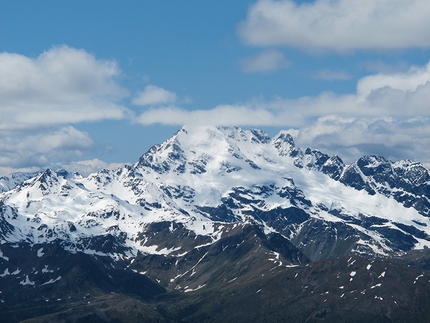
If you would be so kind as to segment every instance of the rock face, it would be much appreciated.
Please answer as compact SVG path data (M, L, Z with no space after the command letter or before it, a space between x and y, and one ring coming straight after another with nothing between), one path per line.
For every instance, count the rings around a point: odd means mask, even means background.
M317 150L307 149L303 152L288 133L282 132L272 139L262 131L236 128L203 128L183 128L163 144L154 146L133 165L123 167L113 171L105 170L85 178L65 171L56 172L49 169L28 179L24 173L15 178L11 189L1 195L0 239L4 242L46 243L59 239L72 251L91 253L98 252L118 258L144 253L163 254L179 254L190 251L201 243L215 243L222 234L222 223L254 223L268 232L278 232L289 239L312 260L349 254L361 254L381 256L393 255L430 244L429 210L430 182L429 171L421 164L409 161L391 162L382 157L366 156L347 166L338 156L331 157ZM189 238L187 243L179 243L180 238L169 238L162 232L167 231L174 237L176 229ZM158 223L167 223L165 228L157 234ZM100 243L106 239L111 242Z
M184 127L164 143L154 146L134 164L113 170L103 170L86 177L64 171L47 170L37 174L21 174L0 180L0 274L0 281L5 288L0 297L5 304L11 300L26 302L13 293L28 289L40 294L40 305L48 299L69 297L82 300L87 293L102 298L110 312L94 312L97 317L108 321L124 312L114 306L124 298L112 298L112 304L105 298L109 293L134 294L144 302L169 291L180 293L205 290L205 286L224 286L220 294L229 289L227 282L244 279L260 284L270 284L263 278L270 272L290 277L292 268L305 269L333 259L355 259L374 258L381 262L400 257L409 252L423 252L430 244L430 172L422 164L410 161L391 162L381 156L365 156L346 166L339 156L329 156L317 150L308 148L303 152L288 133L281 132L273 138L261 131L236 128ZM134 306L155 320L198 319L183 308L180 314L165 301L160 312L140 303ZM335 317L323 311L314 318ZM48 307L44 306L37 315L51 313ZM65 277L79 277L77 286ZM372 287L362 279L364 290ZM28 314L17 317L16 321L32 316ZM76 312L76 320L84 317ZM129 281L139 282L138 288Z

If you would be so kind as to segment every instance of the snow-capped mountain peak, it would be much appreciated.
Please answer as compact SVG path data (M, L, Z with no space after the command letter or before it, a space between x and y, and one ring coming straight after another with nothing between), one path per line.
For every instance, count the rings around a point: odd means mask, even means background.
M246 130L236 127L184 127L163 143L154 146L134 164L113 170L103 170L84 178L77 174L47 170L0 195L1 211L0 238L4 241L29 241L36 243L61 239L70 250L108 253L115 256L138 253L181 254L201 245L216 242L233 226L242 223L254 223L267 232L278 232L289 239L313 260L331 255L353 253L390 254L430 245L429 198L429 171L420 164L408 161L392 162L377 156L366 156L351 165L345 165L338 156L329 156L315 149L302 150L295 145L293 137L283 130L272 139L261 130ZM100 241L109 237L115 241L109 249L101 248ZM177 242L185 233L189 240L186 244Z

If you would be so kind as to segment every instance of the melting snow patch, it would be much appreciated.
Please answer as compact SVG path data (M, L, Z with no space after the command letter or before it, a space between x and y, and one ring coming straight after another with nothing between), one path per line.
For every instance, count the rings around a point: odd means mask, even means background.
M381 283L379 283L373 286L371 286L371 289L373 289L377 287L380 287L381 285Z
M424 277L424 275L422 274L418 276L415 278L414 284L416 284L416 283L420 277Z
M47 282L43 283L41 286L54 283L58 281L63 277L60 276L55 279L51 279Z
M22 271L18 268L13 272L12 271L11 275L17 275Z
M351 271L350 276L353 277L356 275L356 271Z
M381 273L378 277L379 278L385 277L386 272L385 271Z
M8 275L10 275L8 268L6 268L3 273L4 274L0 274L0 277L4 277Z
M49 270L48 267L48 265L44 265L46 266L42 269L42 273L53 273L54 271L53 270Z
M375 297L373 298L381 300L382 302L383 298L384 297L382 297L375 295Z
M181 249L181 247L173 247L169 249L165 248L158 250L157 251L158 247L157 245L153 245L151 246L144 246L140 247L140 250L149 254L163 255L167 255L171 253Z
M26 275L26 279L20 282L21 285L35 285L35 282L31 281L30 280L28 276L29 275Z
M42 257L44 255L43 250L43 248L39 248L41 249L38 249L37 253L37 257Z
M371 270L369 269L373 266L370 264L369 263L366 267L367 270Z
M207 285L205 284L201 285L200 284L197 288L193 289L185 289L184 293L185 291L185 293L189 292L196 291L204 287L205 286Z
M145 275L147 271L139 271L135 269L132 269L133 272L141 275ZM173 281L171 278L171 283Z
M5 259L3 260L9 261L9 258L3 254L1 250L0 251L0 258Z

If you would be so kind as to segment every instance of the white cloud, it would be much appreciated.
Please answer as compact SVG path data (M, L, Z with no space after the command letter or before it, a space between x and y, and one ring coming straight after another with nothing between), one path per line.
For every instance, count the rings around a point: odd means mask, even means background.
M315 79L318 79L330 81L337 80L346 80L351 79L352 76L347 72L343 70L335 71L327 69L324 69L310 75Z
M71 159L81 155L93 146L93 142L87 133L78 130L71 126L67 126L62 128L49 131L24 133L24 132L0 133L1 138L0 143L0 166L5 167L12 167L19 168L35 166L45 167L57 162L67 162Z
M157 123L180 126L184 124L226 126L232 125L245 126L268 126L299 129L298 143L316 148L326 147L328 152L346 156L347 160L368 153L376 154L378 152L389 157L408 158L430 162L430 152L428 148L430 142L430 62L425 66L414 66L404 73L381 73L365 77L358 81L356 94L337 95L332 93L323 93L315 97L303 97L296 99L276 98L272 100L255 99L243 104L217 106L209 110L195 110L191 111L175 107L146 110L138 118L138 122L147 125Z
M253 56L242 59L240 63L241 63L242 71L246 73L256 73L260 72L262 73L273 72L278 70L287 68L291 66L291 62L289 62L279 50L270 49L259 53Z
M287 99L279 98L269 101L255 99L244 104L218 106L209 110L188 110L175 107L167 107L147 110L138 117L138 121L143 124L163 123L172 125L191 124L229 125L281 126L285 125L304 126L308 120L331 114L352 117L381 117L388 116L399 117L430 116L430 63L422 67L414 66L404 73L380 74L370 75L359 80L357 84L357 92L353 94L337 95L329 92L323 93L315 97L303 97L296 99Z
M124 118L129 110L116 103L128 93L115 81L120 75L120 71L115 61L98 60L92 55L83 50L61 46L54 47L35 58L31 58L18 54L0 53L0 112L2 116L0 120L0 129L17 129L38 127L42 125L54 125L106 119L117 119Z
M316 122L301 129L296 141L301 145L315 147L330 154L340 154L343 159L349 162L363 155L373 154L382 155L393 160L410 158L426 162L430 161L430 152L427 148L430 144L430 118L426 117L410 117L405 119L393 118L362 118L358 117L350 118L345 118L333 115L319 118Z
M163 88L152 85L149 85L145 87L144 91L138 93L136 97L133 99L132 103L135 105L158 105L174 103L177 99L176 94L167 90Z
M39 167L27 167L23 168L7 167L0 166L0 177L6 176L10 177L13 174L19 172L29 173L30 172L37 172L41 170Z
M71 173L76 172L85 177L92 173L94 173L104 169L114 170L121 167L127 163L107 163L95 158L91 160L83 160L73 161L69 163L62 162L60 163L55 163L47 165L27 167L4 167L0 166L0 177L5 176L10 176L14 173L19 172L39 172L44 170L48 167L52 169L57 171L61 169L64 169Z
M408 93L412 92L416 92L418 88L426 85L430 79L430 62L424 67L415 66L411 68L405 73L381 73L365 77L358 82L357 89L358 94L362 96L366 96L370 95L372 91L388 88Z
M84 160L72 162L68 164L62 164L56 167L56 169L63 168L70 172L77 172L83 176L87 176L92 173L97 172L103 169L108 169L113 170L118 168L124 166L125 163L106 163L96 158L91 160Z
M128 95L127 91L119 85L120 70L115 61L98 59L84 50L75 49L65 46L54 47L34 58L12 53L0 53L0 168L5 171L13 169L34 169L34 167L50 167L58 163L68 163L93 147L93 141L87 133L78 130L69 124L107 119L122 119L133 114L117 102Z
M165 107L157 109L151 109L145 112L138 117L137 121L142 124L146 125L158 123L170 125L182 125L186 124L191 125L205 125L222 126L245 125L271 125L276 123L275 116L269 111L261 107L238 106L222 105L210 110L187 110L176 107Z
M284 45L308 49L343 51L370 49L398 49L414 47L425 48L430 46L430 35L428 31L430 27L430 2L426 0L369 0L365 1L347 0L317 0L311 3L296 4L293 0L260 0L250 8L247 18L238 28L238 34L247 44L262 46L273 46Z

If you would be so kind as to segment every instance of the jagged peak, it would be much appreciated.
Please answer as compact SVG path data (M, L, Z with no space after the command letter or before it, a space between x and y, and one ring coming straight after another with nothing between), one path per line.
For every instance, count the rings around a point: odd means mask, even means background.
M274 142L283 141L281 142L286 142L293 146L295 146L295 143L292 135L286 130L281 130L273 139Z
M10 175L11 176L6 176L0 177L0 192L5 192L13 189L17 186L21 185L24 182L36 176L41 172L39 171L35 171L33 172L17 172Z
M278 135L273 138L272 143L274 147L278 150L278 154L281 156L290 156L288 157L297 158L299 162L300 160L300 165L297 166L301 166L301 160L303 157L303 153L300 148L296 147L293 137L291 134L284 130L278 133Z
M231 155L237 158L247 160L240 150L243 145L265 145L271 142L271 138L265 132L257 129L245 130L239 127L188 126L184 126L170 138L161 144L153 146L149 151L142 156L135 167L150 167L160 174L173 170L181 172L185 172L188 163L190 163L191 172L195 172L195 164L206 164L214 155L227 157Z
M46 183L54 181L58 181L58 174L54 171L53 170L48 168L43 171L33 179L32 183L40 182L42 183Z

